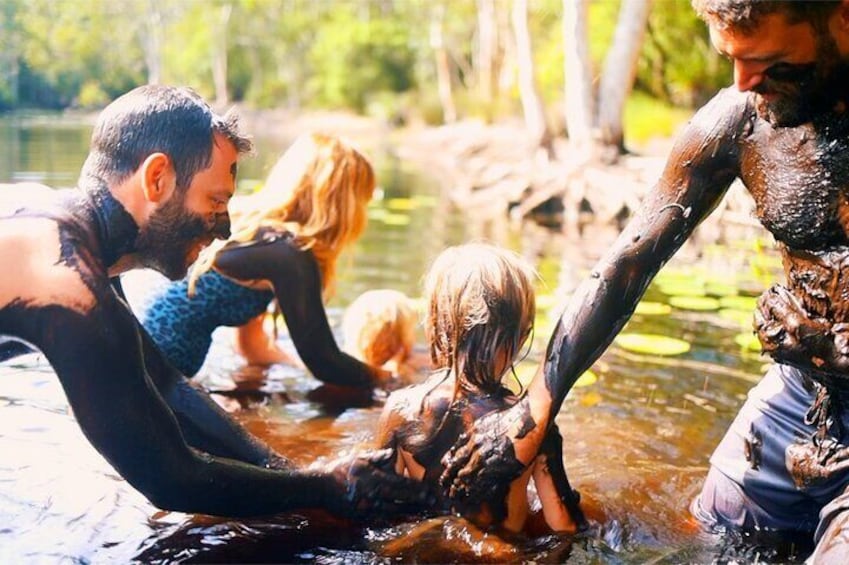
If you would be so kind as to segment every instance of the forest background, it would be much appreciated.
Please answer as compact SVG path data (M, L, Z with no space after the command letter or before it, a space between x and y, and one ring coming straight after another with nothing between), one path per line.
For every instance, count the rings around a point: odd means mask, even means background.
M489 122L523 114L522 85L529 67L547 127L553 135L567 135L568 89L578 87L583 78L574 61L585 57L591 90L600 90L604 71L617 63L628 68L615 86L624 96L624 129L629 140L667 134L730 78L730 66L711 49L706 29L685 0L451 0L55 0L0 0L0 110L81 108L97 109L138 84L159 83L189 84L220 107L237 101L251 108L282 108L302 112L318 109L345 109L398 123L420 122L432 125L475 117ZM521 38L520 19L524 19L527 39Z

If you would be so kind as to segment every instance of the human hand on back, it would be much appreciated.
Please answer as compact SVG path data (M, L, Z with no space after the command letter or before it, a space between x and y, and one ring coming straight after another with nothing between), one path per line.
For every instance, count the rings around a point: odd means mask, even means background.
M442 459L444 470L440 480L442 487L452 504L461 507L467 506L474 508L488 503L497 522L506 515L506 508L503 504L507 499L507 493L513 480L519 477L536 454L539 445L530 447L531 454L526 464L517 455L517 443L521 441L534 441L527 435L536 425L531 418L526 397L515 405L504 411L490 413L474 423L470 431L461 435L457 442Z
M436 497L432 494L424 483L394 473L395 453L391 448L343 456L328 463L315 464L308 469L326 474L328 481L328 490L325 501L325 508L333 513L352 518L380 518L400 514L422 513L433 508L436 503Z

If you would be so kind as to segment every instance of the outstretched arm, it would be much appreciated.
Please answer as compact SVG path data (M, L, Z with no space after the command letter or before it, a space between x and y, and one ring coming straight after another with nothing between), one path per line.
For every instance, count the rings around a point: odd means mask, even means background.
M476 485L505 483L516 477L537 453L544 434L576 379L599 357L628 320L653 277L720 201L739 169L738 144L749 113L745 96L733 91L723 91L696 115L675 144L661 178L648 194L623 232L572 297L557 324L548 345L543 369L533 380L525 398L499 418L489 417L477 421L473 433L448 454L443 480L452 496L478 498L488 496ZM492 480L480 481L481 474L498 473Z
M390 452L352 458L308 471L276 471L196 451L187 444L177 419L157 388L174 397L171 404L192 406L203 397L183 387L183 380L172 371L165 374L156 354L145 354L135 318L108 286L90 278L86 280L87 297L72 292L65 298L53 296L48 303L18 298L0 308L0 330L30 342L42 351L56 371L84 434L121 476L161 508L187 512L234 516L265 515L298 508L320 507L343 514L375 507L374 501L384 501L387 512L404 507L404 503L425 498L416 484L387 472L392 463ZM156 371L158 388L147 372Z
M215 266L224 274L242 280L269 280L272 284L291 337L301 359L316 378L329 384L366 387L375 385L378 375L377 371L340 350L336 343L329 325L321 297L321 279L317 264L311 252L297 249L289 239L282 237L268 241L262 240L245 245L226 248L219 252Z

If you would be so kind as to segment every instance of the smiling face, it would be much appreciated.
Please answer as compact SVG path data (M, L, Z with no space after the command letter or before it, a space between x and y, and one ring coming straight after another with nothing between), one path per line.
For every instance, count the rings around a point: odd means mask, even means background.
M194 176L189 187L183 190L177 190L152 213L148 221L140 230L136 243L136 251L144 264L161 272L173 280L183 277L188 267L197 257L199 252L215 238L226 239L230 234L230 221L227 205L235 190L238 154L234 145L222 136L216 134L213 146L211 165Z
M738 90L754 92L758 115L775 126L796 126L809 120L818 113L832 108L840 93L834 81L839 81L845 66L832 33L833 25L828 29L816 30L810 22L789 23L784 14L778 12L764 15L755 28L745 32L729 27L723 28L710 24L711 41L717 50L734 63L734 80Z

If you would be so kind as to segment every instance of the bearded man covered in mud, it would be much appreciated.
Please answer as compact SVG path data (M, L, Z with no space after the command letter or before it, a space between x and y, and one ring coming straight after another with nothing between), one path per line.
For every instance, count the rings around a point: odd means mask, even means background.
M41 350L59 377L75 417L89 441L128 482L161 509L229 516L267 515L298 508L322 508L345 515L374 510L389 512L424 498L420 485L387 471L393 454L381 452L337 460L324 466L298 470L234 422L219 407L168 364L111 285L109 279L131 268L152 267L173 279L182 277L203 246L231 234L227 206L236 186L237 161L252 145L240 131L234 116L217 116L193 90L166 86L142 86L124 95L105 108L95 125L89 154L82 169L78 190L53 192L28 186L1 188L24 194L13 210L0 212L0 263L6 271L0 279L0 334Z
M849 554L840 532L849 533L849 282L849 24L849 1L693 0L694 7L708 25L713 46L733 62L735 88L724 89L695 114L674 145L663 173L619 238L573 296L550 341L543 371L533 380L527 397L508 412L476 422L475 430L448 454L443 481L455 498L483 499L510 482L529 462L575 380L596 360L626 323L655 274L714 209L737 177L754 198L758 220L775 238L784 262L786 281L761 295L754 324L764 350L777 361L753 390L710 460L712 466L692 511L705 522L732 528L815 533L817 559Z

